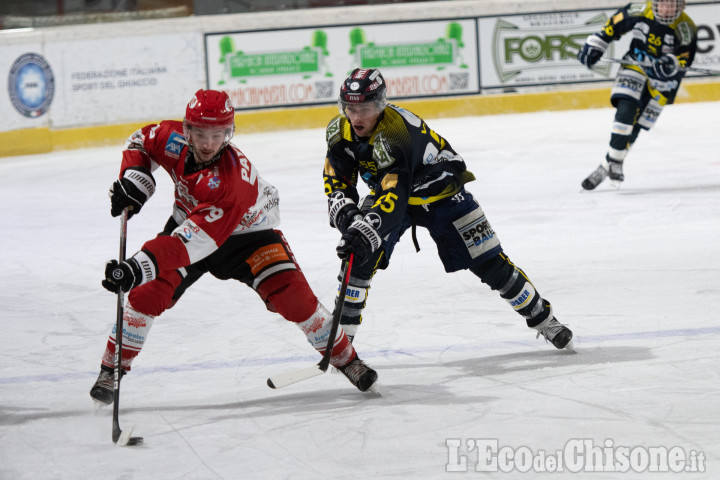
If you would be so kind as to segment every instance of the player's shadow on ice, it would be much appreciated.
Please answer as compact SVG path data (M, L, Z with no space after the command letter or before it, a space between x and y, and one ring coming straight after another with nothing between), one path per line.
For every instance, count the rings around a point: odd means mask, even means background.
M435 383L421 384L397 384L390 382L382 383L382 369L378 369L381 378L378 386L380 396L368 392L364 393L348 388L329 389L321 385L316 390L309 392L275 394L231 403L213 404L202 403L193 405L171 406L164 406L161 411L217 411L218 415L208 418L208 423L248 417L294 416L312 414L331 414L356 413L359 409L386 408L390 406L407 403L429 405L439 405L481 403L497 399L493 396L472 394L458 395L445 385ZM156 409L137 408L136 411L151 411ZM127 409L128 413L134 409Z
M614 364L653 359L652 348L631 346L589 347L578 346L577 351L563 350L543 350L514 353L443 362L442 365L465 372L472 375L484 377L491 376L497 376L526 371L528 372L557 368L559 376L568 374L564 367L591 366L600 368L604 365L609 369ZM551 373L551 369L547 371L542 373Z

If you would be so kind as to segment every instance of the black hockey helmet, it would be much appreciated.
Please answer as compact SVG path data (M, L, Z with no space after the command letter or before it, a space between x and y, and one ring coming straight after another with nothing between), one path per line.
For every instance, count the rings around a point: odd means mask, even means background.
M344 81L341 87L338 102L340 112L344 114L346 106L352 104L359 104L373 102L376 104L378 111L382 111L387 104L386 95L387 88L383 77L379 70L375 69L366 69L356 68Z
M652 0L652 10L655 18L660 24L668 25L672 23L680 17L685 7L685 0Z

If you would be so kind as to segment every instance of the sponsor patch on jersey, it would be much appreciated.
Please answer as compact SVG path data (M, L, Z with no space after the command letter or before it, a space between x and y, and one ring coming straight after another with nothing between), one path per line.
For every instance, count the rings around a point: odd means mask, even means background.
M676 29L680 34L681 41L680 42L681 45L689 45L691 42L693 37L692 30L687 22L680 22L676 27Z
M423 155L423 164L428 165L434 163L437 155L438 155L439 151L436 146L431 143L428 143L425 151Z
M379 133L374 139L373 146L373 159L379 169L387 168L393 164L395 160L389 153L390 148L383 134Z
M193 236L200 232L200 228L196 224L189 220L187 220L184 224L177 228L172 234L187 244L191 240Z
M341 116L336 116L331 122L328 126L326 130L326 141L329 147L333 146L340 138L340 130Z
M465 244L468 251L473 259L478 257L496 247L500 245L499 239L481 209L479 207L473 211L453 222Z
M165 147L165 153L169 156L173 158L178 158L183 148L186 144L186 140L182 135L177 132L172 132L169 137Z
M291 261L281 243L275 243L264 246L255 251L250 257L246 259L246 263L250 266L252 274L256 275L264 269L276 263Z
M632 16L638 16L643 15L647 7L648 9L649 7L650 6L643 2L644 3L634 3L628 6L628 13Z

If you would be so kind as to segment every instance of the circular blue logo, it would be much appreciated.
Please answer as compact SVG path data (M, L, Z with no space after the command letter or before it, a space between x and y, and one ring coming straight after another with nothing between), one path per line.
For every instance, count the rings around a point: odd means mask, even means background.
M33 53L28 53L21 56L15 61L10 69L8 84L9 95L12 103L16 110L23 115L30 118L39 117L46 112L53 99L55 86L53 73L45 59L40 55Z

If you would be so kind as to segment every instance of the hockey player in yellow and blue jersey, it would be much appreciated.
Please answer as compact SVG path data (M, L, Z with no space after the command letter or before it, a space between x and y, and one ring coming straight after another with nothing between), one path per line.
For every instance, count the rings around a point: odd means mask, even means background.
M504 253L497 235L477 202L464 185L474 179L463 159L446 140L431 129L424 120L407 110L386 102L386 83L378 69L355 69L342 85L339 100L340 114L331 120L326 130L327 154L324 170L325 192L328 196L330 226L338 229L342 236L336 250L341 259L353 252L354 258L341 324L347 335L353 338L361 319L371 281L377 270L387 268L394 246L409 228L416 246L415 227L427 228L437 247L438 254L447 272L468 269L499 294L526 320L527 326L535 329L557 348L572 348L572 331L555 319L551 305L536 290L523 271L512 263ZM370 193L361 203L357 187L359 179L368 185Z
M686 68L691 66L697 49L697 27L684 10L685 0L653 0L646 2L629 4L616 12L606 23L602 31L589 36L578 54L578 60L590 68L599 61L610 43L632 31L632 39L629 50L622 59L629 62L621 66L611 91L611 103L616 109L609 146L605 159L590 176L581 183L585 190L592 190L606 178L619 182L624 181L623 162L641 129L648 130L653 127L664 106L673 103Z

